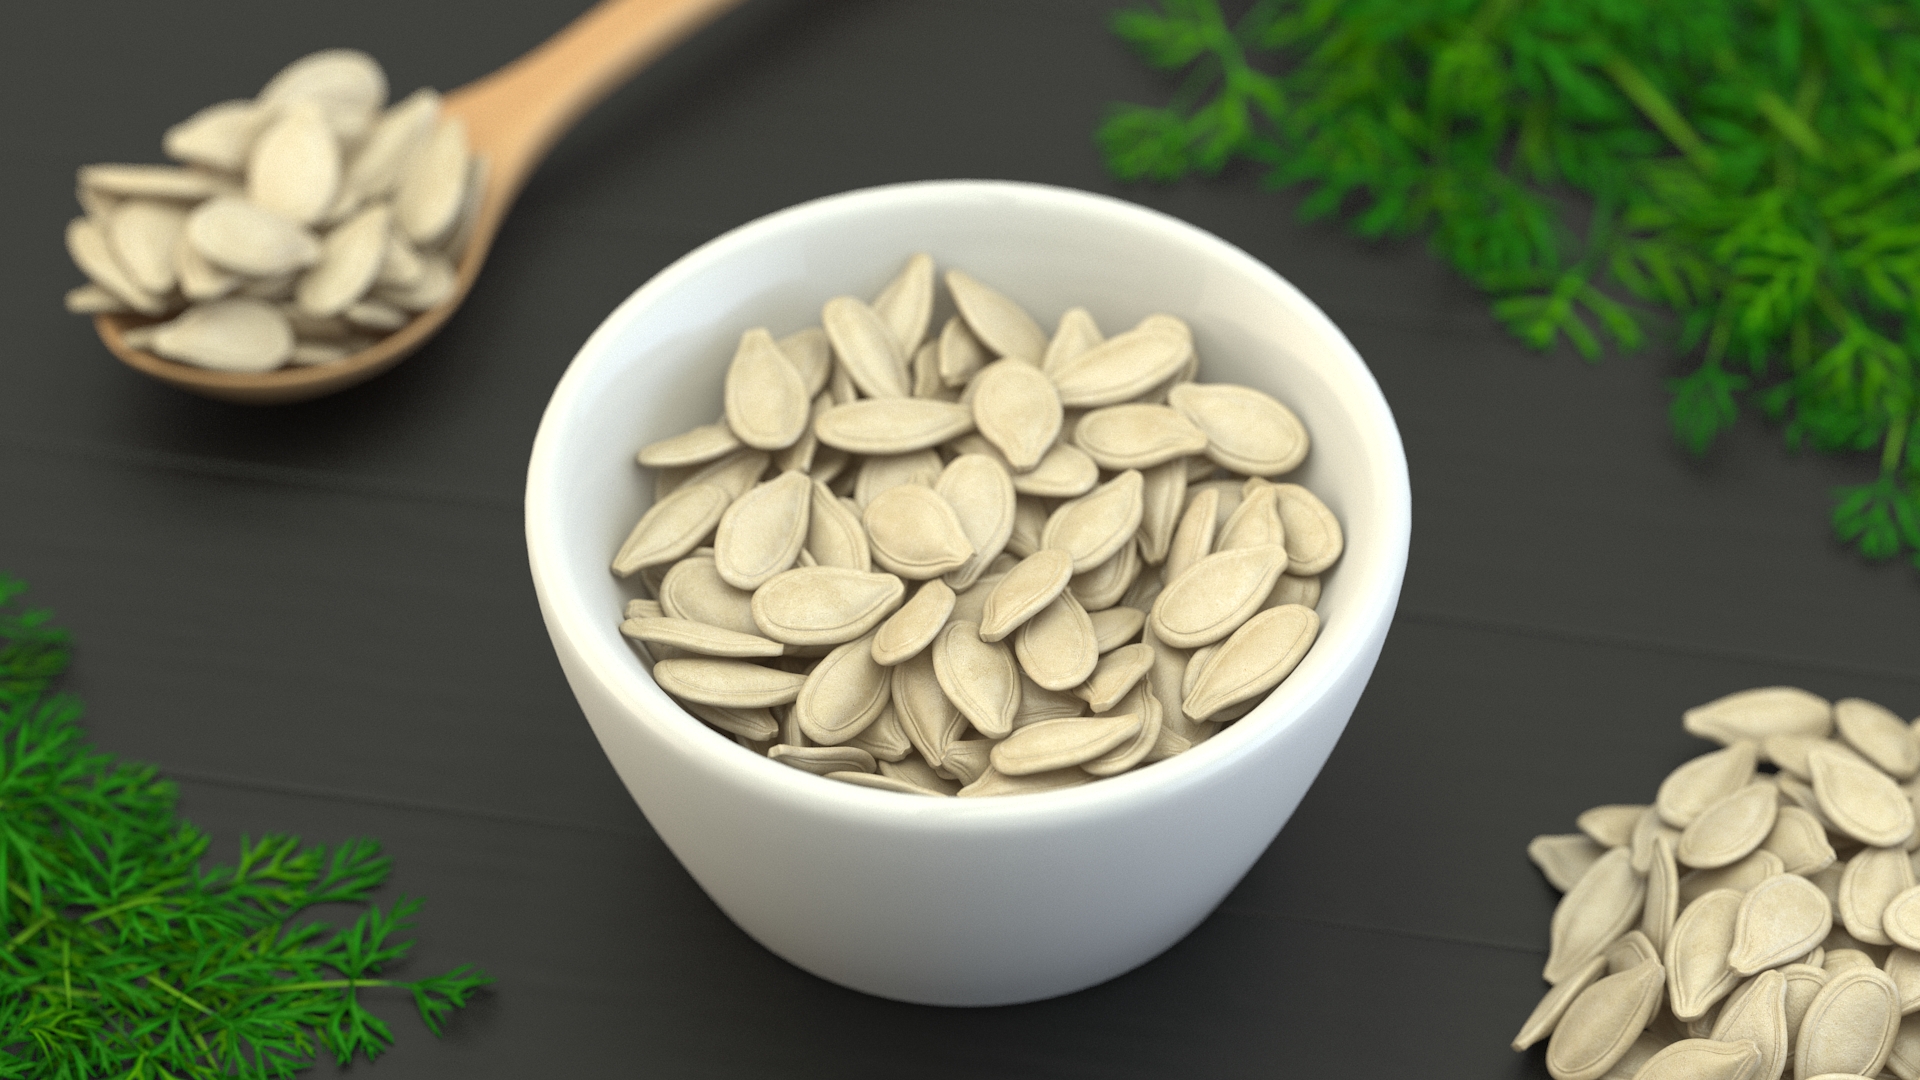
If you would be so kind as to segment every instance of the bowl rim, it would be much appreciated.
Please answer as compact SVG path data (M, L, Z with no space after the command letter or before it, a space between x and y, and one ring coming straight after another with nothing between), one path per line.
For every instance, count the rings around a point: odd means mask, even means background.
M1283 737L1339 686L1345 673L1366 657L1374 630L1383 639L1397 605L1410 543L1411 497L1404 447L1389 406L1369 368L1337 326L1294 285L1251 254L1206 230L1155 209L1103 194L1025 181L960 179L911 181L850 190L798 203L737 225L681 256L637 288L600 323L572 358L543 413L529 459L525 504L528 560L537 594L556 648L564 641L629 717L708 770L731 776L818 816L953 830L992 830L1029 823L1037 815L1061 822L1098 818L1144 805L1201 783L1259 745ZM1278 295L1362 392L1349 406L1353 422L1378 443L1380 467L1369 470L1384 563L1341 624L1320 634L1308 656L1320 651L1323 661L1289 676L1259 707L1192 750L1145 768L1069 788L1014 797L971 799L913 797L825 779L742 750L680 708L633 658L617 634L592 633L596 621L580 584L565 573L563 514L554 483L565 418L582 408L597 372L631 361L615 344L660 301L714 264L820 217L984 194L1016 197L1049 209L1108 215L1195 247Z

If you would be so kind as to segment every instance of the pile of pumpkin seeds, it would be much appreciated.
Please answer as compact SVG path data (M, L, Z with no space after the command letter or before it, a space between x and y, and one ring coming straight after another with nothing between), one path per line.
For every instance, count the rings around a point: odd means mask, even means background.
M441 115L439 94L425 88L386 108L387 80L378 63L362 52L340 49L311 54L282 70L251 100L221 101L166 131L163 150L180 165L96 164L78 170L78 199L86 214L68 224L68 252L91 282L67 293L67 310L80 314L129 313L166 321L131 327L127 343L173 360L217 370L252 372L335 361L362 349L450 297L483 187L482 161L469 152L461 120Z
M1519 1051L1547 1038L1546 1066L1556 1080L1800 1080L1920 1076L1920 836L1915 827L1920 789L1920 727L1865 699L1826 700L1796 687L1767 687L1736 693L1685 712L1684 729L1724 747L1681 765L1661 783L1652 805L1600 805L1578 816L1579 833L1535 837L1527 853L1563 896L1553 916L1545 979L1551 986L1512 1044Z
M776 340L765 328L745 332L726 375L722 418L639 450L639 464L658 469L654 502L616 554L613 572L642 581L650 596L629 601L621 631L651 658L656 682L695 716L759 754L840 781L909 794L985 796L1063 789L1181 753L1253 708L1300 660L1317 636L1320 577L1341 555L1343 531L1331 511L1305 487L1271 480L1296 468L1308 454L1308 432L1285 405L1250 387L1199 383L1190 328L1163 314L1107 339L1084 308L1067 311L1050 337L1019 304L957 269L946 273L947 298L937 294L934 261L920 254L870 303L845 295L825 303L820 324ZM932 334L937 305L958 309Z

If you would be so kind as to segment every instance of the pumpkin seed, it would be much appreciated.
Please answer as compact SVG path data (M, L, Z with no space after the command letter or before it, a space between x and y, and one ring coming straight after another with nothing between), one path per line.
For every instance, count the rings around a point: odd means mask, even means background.
M958 269L946 272L945 279L956 306L975 337L996 355L1021 360L1031 365L1038 365L1047 348L1047 337L1036 322L1017 303Z
M1665 949L1672 1012L1681 1020L1691 1021L1705 1016L1711 1006L1727 995L1740 980L1727 961L1734 940L1735 924L1744 895L1731 890L1714 890L1687 905L1676 922Z
M727 426L743 443L761 450L779 450L793 445L805 430L811 413L811 397L802 376L764 328L755 328L743 334L725 376L723 399Z
M955 512L973 553L966 563L946 576L948 584L959 591L969 588L985 573L987 567L1004 549L1013 527L1016 497L1011 477L995 459L984 455L963 454L949 462L934 484L934 490Z
M1775 764L1782 771L1804 782L1812 780L1808 757L1814 748L1823 745L1830 745L1827 740L1802 736L1772 735L1761 741L1761 752L1765 759Z
M1608 971L1604 958L1596 957L1573 976L1558 984L1551 986L1524 1023L1511 1044L1514 1051L1523 1051L1551 1034L1573 1000Z
M285 108L258 136L249 155L247 174L247 197L253 204L302 224L317 224L333 204L343 175L340 147L319 105L302 101ZM459 149L464 153L464 135Z
M301 101L322 106L329 124L340 136L350 141L358 140L372 124L388 92L385 76L377 62L363 52L349 49L327 49L310 54L281 69L256 95L256 100L268 107L285 107Z
M1742 741L1759 741L1769 736L1786 735L1823 739L1833 732L1832 707L1825 699L1795 687L1776 686L1741 691L1688 710L1683 715L1683 727L1688 733L1727 744Z
M1823 815L1849 836L1876 847L1895 847L1905 844L1914 832L1915 812L1911 801L1890 778L1862 760L1835 747L1822 746L1810 752L1809 759L1813 790Z
M251 100L229 100L207 107L168 129L163 135L162 146L168 156L185 163L201 165L220 172L236 173L244 170L253 141L273 116L273 110Z
M1091 674L1084 683L1073 688L1072 692L1086 701L1095 713L1107 712L1144 677L1152 667L1154 654L1152 648L1141 643L1122 647L1101 657Z
M1218 523L1217 510L1221 496L1216 488L1200 492L1190 499L1173 534L1162 569L1162 578L1169 583L1178 579L1187 569L1212 552Z
M1604 957L1608 973L1613 974L1628 970L1647 962L1660 963L1661 952L1643 932L1635 930L1624 935L1606 950Z
M808 535L809 511L813 493L812 482L803 474L790 472L752 488L731 504L720 518L715 535L715 564L722 578L738 589L752 590L793 564Z
M317 240L296 222L232 196L220 196L200 204L187 218L184 234L197 252L219 267L251 277L268 278L299 271L318 262L322 251Z
M1908 950L1920 950L1920 888L1909 888L1898 893L1888 902L1881 915L1882 930L1892 942Z
M642 642L665 644L689 652L710 656L741 658L779 656L783 651L782 643L755 635L744 634L687 620L668 617L627 619L620 628L623 635Z
M294 295L300 311L315 318L337 315L362 298L373 284L385 259L390 213L386 204L378 204L362 211L352 219L336 228L322 240L320 260L298 280Z
M704 704L691 701L682 701L682 706L692 715L724 732L753 741L767 741L779 737L779 725L766 708L731 708Z
M945 386L940 377L938 365L938 342L928 341L920 346L912 355L909 362L910 383L912 396L917 399L956 401L960 393Z
M839 772L855 771L864 773L872 771L877 767L873 757L864 750L846 746L799 746L783 744L769 748L768 757L802 770L824 776Z
M712 557L680 559L665 573L658 591L662 612L668 616L698 622L743 634L761 634L760 629L752 614L752 594L728 584L720 575Z
M649 467L682 467L702 464L719 459L739 448L741 443L724 422L697 426L680 435L657 441L642 448L637 455L638 464Z
M1323 573L1338 559L1344 545L1340 524L1329 508L1307 489L1296 484L1279 484L1272 487L1283 529L1290 562L1288 571L1298 576L1309 576Z
M1656 836L1647 878L1647 893L1639 929L1656 951L1663 948L1679 915L1679 875L1673 848L1666 836Z
M1049 374L1065 407L1092 408L1118 404L1140 396L1174 375L1193 353L1191 334L1185 323L1169 316L1155 315L1077 356Z
M1550 1037L1545 1057L1551 1074L1559 1080L1597 1080L1623 1056L1653 1016L1660 1002L1665 976L1660 964L1648 963L1627 971L1601 978L1574 997Z
M1071 579L1068 588L1077 601L1090 612L1107 609L1120 602L1141 572L1143 565L1136 544L1131 542L1123 545L1117 553L1105 562Z
M913 752L913 747L897 715L897 711L890 702L875 720L845 744L865 750L879 761L902 761Z
M1896 779L1910 779L1920 770L1920 743L1904 721L1882 705L1860 698L1847 698L1834 703L1833 718L1840 736L1870 762Z
M156 315L166 312L166 306L160 299L141 288L113 254L106 232L97 223L83 217L74 219L69 223L66 234L67 249L71 258L93 283L108 292L128 306L147 314Z
M922 793L943 796L955 795L961 785L956 781L939 776L932 767L918 757L908 756L898 762L878 761L879 774L910 785Z
M1571 889L1607 851L1583 834L1537 835L1528 844L1527 855L1554 888L1563 893Z
M1708 807L1747 785L1753 777L1757 754L1753 744L1743 742L1700 756L1677 768L1662 782L1656 796L1655 807L1663 821L1676 828L1685 828Z
M1040 364L1042 370L1050 376L1063 365L1103 342L1105 338L1087 309L1076 307L1063 312Z
M899 455L934 447L970 430L974 425L973 414L967 407L944 401L916 398L888 398L857 401L828 408L813 427L818 439L827 445L862 455Z
M874 560L887 570L914 581L937 577L966 565L975 552L952 506L930 487L907 483L879 493L867 505L863 517Z
M1158 637L1180 648L1197 648L1226 638L1258 611L1289 561L1287 551L1278 544L1216 552L1203 558L1165 585L1148 616Z
M1273 485L1263 483L1245 496L1220 531L1215 543L1215 551L1269 545L1285 546L1287 537L1279 511L1278 494Z
M881 290L871 305L875 313L892 334L903 354L912 354L926 337L934 300L934 263L930 256L920 252L911 257L904 269Z
M1821 1074L1838 1073L1871 1076L1878 1072L1889 1056L1900 1025L1897 988L1886 974L1871 967L1849 969L1831 977L1811 1002L1800 1026L1793 1062L1798 1077L1815 1077Z
M812 741L827 747L841 744L858 735L879 717L890 701L890 670L873 662L870 637L863 637L837 646L811 670L793 705L792 713L801 731Z
M394 196L396 220L402 233L418 247L425 248L440 244L452 234L466 196L471 172L464 121L460 117L443 115L438 121L432 134L403 172Z
M1034 469L1058 437L1062 422L1062 410L1051 383L1031 361L1011 358L988 364L969 384L972 418L980 433L1002 453L1016 474Z
M1084 572L1112 557L1122 545L1131 541L1141 519L1143 478L1138 470L1128 470L1084 496L1064 503L1050 515L1041 537L1043 547L1064 549L1072 556L1074 573Z
M1875 945L1889 945L1893 942L1882 926L1883 913L1895 897L1914 887L1915 877L1905 851L1873 848L1861 851L1848 862L1841 878L1836 908L1846 931L1860 941Z
M1073 429L1073 442L1101 467L1109 470L1148 469L1205 449L1208 437L1177 411L1165 405L1128 403L1090 410L1082 416Z
M1184 461L1176 460L1143 471L1142 520L1138 532L1142 557L1148 564L1157 565L1165 561L1185 502L1186 470Z
M1312 644L1319 630L1319 618L1314 611L1294 604L1264 611L1250 618L1224 642L1207 662L1181 707L1186 716L1203 719L1271 689L1292 672Z
M178 275L173 253L185 227L186 211L178 206L154 200L130 199L117 206L107 219L105 235L115 261L141 291L154 296L164 296L174 288Z
M1706 808L1683 831L1676 852L1681 862L1695 868L1711 868L1729 865L1745 857L1758 847L1771 832L1779 806L1778 789L1771 783L1750 784Z
M742 660L709 658L682 658L658 661L653 667L654 680L669 694L692 702L733 708L761 708L792 703L799 695L808 677Z
M1746 977L1804 956L1824 940L1832 928L1832 909L1824 894L1808 880L1793 874L1780 874L1758 883L1744 895L1736 916L1733 944L1728 956L1729 966L1738 974Z
M150 350L163 357L215 370L261 373L283 365L291 356L295 342L288 320L273 306L256 299L230 298L193 305L169 322L151 327Z
M194 202L230 192L230 184L209 173L175 166L132 164L94 164L80 167L77 174L79 186L85 191L128 198L141 197Z
M1763 881L1785 871L1778 857L1769 852L1757 851L1746 858L1727 867L1693 871L1683 875L1680 882L1680 905L1683 910L1701 896L1711 891L1728 890L1743 894Z
M1576 819L1576 823L1582 832L1594 839L1596 843L1608 848L1624 846L1630 842L1633 830L1648 807L1641 805L1612 804L1595 807L1584 812Z
M875 661L884 666L893 666L920 654L945 625L955 603L955 592L939 578L926 582L916 591L915 595L882 623L873 640L872 648Z
M911 389L906 364L906 355L892 331L868 305L851 296L840 296L830 300L823 306L822 323L841 367L861 393L871 398L909 398Z
M936 481L943 467L939 453L928 449L904 454L867 457L861 462L854 490L854 502L863 511L879 494L896 487L912 484L930 488Z
M751 615L763 634L774 641L803 646L838 645L864 636L900 606L906 592L903 582L892 574L865 572L842 567L818 566L788 569L771 576L752 594Z
M950 745L964 734L969 722L943 691L938 680L930 648L893 667L889 682L895 712L907 737L915 749L929 765L936 768L942 765Z
M1021 624L1014 635L1014 653L1022 670L1036 683L1046 689L1064 691L1083 683L1098 664L1099 654L1090 618L1071 593L1063 591L1038 612Z
M1781 859L1786 873L1806 875L1832 865L1836 855L1827 840L1824 828L1814 817L1796 806L1786 805L1778 810L1774 826L1761 846L1762 850L1770 851Z
M1011 776L989 767L974 780L959 790L958 796L964 798L1033 794L1073 787L1093 781L1094 777L1080 768L1067 768L1020 776Z
M989 755L994 769L1006 776L1023 776L1076 766L1095 759L1138 736L1143 722L1140 716L1129 714L1041 721L1016 730L995 745Z
M938 343L938 364L942 381L948 388L958 388L967 385L978 371L993 359L986 349L972 333L960 317L954 315L944 324Z
M1097 646L1102 655L1108 653L1131 641L1138 635L1145 620L1145 613L1139 609L1125 606L1115 606L1089 613L1094 629Z
M1280 402L1257 390L1232 384L1202 384L1189 382L1173 387L1168 396L1168 403L1206 435L1206 457L1222 466L1245 475L1268 477L1291 471L1303 461L1310 447L1307 432L1296 416Z
M1747 1041L1727 1043L1704 1038L1689 1038L1672 1043L1649 1058L1634 1075L1635 1080L1751 1080L1758 1075L1762 1056L1755 1045Z
M940 688L977 731L991 739L1005 738L1012 730L1012 719L1019 706L1019 670L1011 651L1004 644L982 640L977 623L950 622L931 647L934 669Z

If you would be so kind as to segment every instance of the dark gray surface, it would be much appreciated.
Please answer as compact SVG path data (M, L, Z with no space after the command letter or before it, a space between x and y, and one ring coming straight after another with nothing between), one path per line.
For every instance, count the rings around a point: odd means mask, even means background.
M10 12L0 89L14 109L1 179L0 569L26 578L80 640L71 688L86 698L98 742L182 778L187 812L230 851L240 832L382 837L399 863L392 891L427 896L416 972L475 961L501 981L439 1042L406 1019L379 1076L766 1076L1259 1077L1297 1075L1544 1076L1538 1057L1505 1048L1535 997L1552 895L1521 855L1531 834L1564 831L1586 805L1645 799L1664 772L1701 747L1678 730L1680 709L1745 685L1787 681L1920 713L1920 588L1911 569L1859 563L1825 533L1826 488L1863 477L1869 465L1788 456L1772 432L1749 424L1704 464L1685 459L1665 438L1659 354L1591 365L1527 352L1492 324L1481 301L1414 245L1365 245L1326 225L1303 225L1247 175L1157 190L1108 180L1088 137L1108 101L1162 99L1164 88L1104 33L1107 0L760 0L728 18L618 93L565 141L522 198L468 307L420 354L374 384L310 405L255 411L188 398L120 367L56 301L77 278L59 245L78 163L157 159L160 130L206 102L250 93L284 61L324 45L357 44L383 59L397 88L457 85L518 54L585 6L399 0L270 5L79 3ZM1379 670L1345 738L1293 821L1220 912L1164 957L1113 983L1050 1003L975 1012L903 1006L846 992L786 966L730 926L657 842L601 756L551 657L527 581L518 504L526 453L550 387L597 320L652 273L715 233L805 198L881 182L954 175L1039 180L1122 195L1210 228L1276 267L1330 313L1372 365L1397 413L1413 469L1416 533L1404 602Z

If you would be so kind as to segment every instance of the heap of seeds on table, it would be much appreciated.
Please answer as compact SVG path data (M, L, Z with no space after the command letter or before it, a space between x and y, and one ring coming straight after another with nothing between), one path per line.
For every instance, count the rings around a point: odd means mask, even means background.
M658 470L654 501L612 561L616 575L641 581L650 595L630 601L621 630L652 658L654 679L692 714L758 754L840 781L910 794L984 796L1064 789L1182 753L1253 708L1298 665L1318 634L1321 579L1343 551L1342 527L1320 498L1283 478L1307 458L1308 432L1286 405L1251 387L1195 382L1199 362L1187 324L1161 313L1107 338L1084 308L1066 311L1051 337L1013 300L957 269L943 275L954 314L934 334L935 264L920 254L870 302L844 295L825 303L820 324L776 339L764 327L745 331L727 373L721 419L642 448L638 463Z
M450 297L484 186L483 163L469 151L462 121L441 114L439 94L424 88L387 108L388 82L377 61L355 50L328 50L300 59L276 75L254 98L212 104L164 133L163 148L179 165L103 164L84 166L78 172L78 198L86 214L68 224L67 250L91 282L67 293L67 309L80 314L130 314L164 320L128 328L127 343L171 360L217 370L251 372L336 361L359 351Z
M1920 1076L1920 917L1915 806L1920 797L1920 737L1910 724L1879 704L1855 697L1833 703L1796 687L1765 687L1736 693L1685 712L1684 729L1724 747L1681 765L1660 784L1652 805L1603 805L1579 815L1577 833L1535 837L1528 855L1563 896L1554 913L1545 978L1551 986L1512 1044L1519 1051L1548 1038L1544 1062L1556 1080L1800 1080Z

